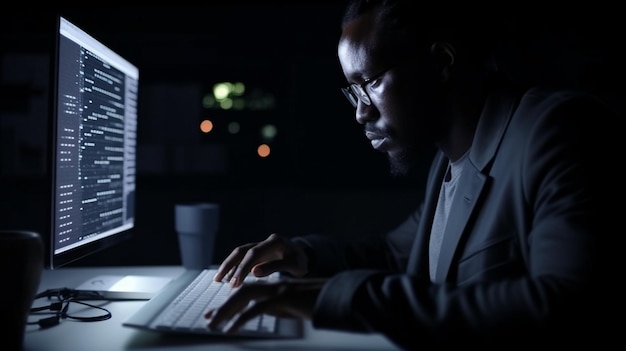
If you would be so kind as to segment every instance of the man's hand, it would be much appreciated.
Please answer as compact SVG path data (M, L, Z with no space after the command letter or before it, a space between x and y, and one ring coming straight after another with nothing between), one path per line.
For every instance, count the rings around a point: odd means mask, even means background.
M221 264L214 278L215 281L228 281L234 287L240 287L244 279L250 272L257 277L261 277L269 275L274 272L287 272L296 277L303 277L308 271L308 258L302 246L276 234L272 234L267 238L260 242L250 243L242 245L234 249L228 257Z
M206 312L204 317L208 319L208 329L223 329L226 325L225 333L233 333L244 325L250 320L262 314L267 314L279 317L286 317L310 319L312 315L316 300L324 284L327 279L290 279L274 282L265 282L261 281L246 283L242 285L229 297L227 301L218 308Z

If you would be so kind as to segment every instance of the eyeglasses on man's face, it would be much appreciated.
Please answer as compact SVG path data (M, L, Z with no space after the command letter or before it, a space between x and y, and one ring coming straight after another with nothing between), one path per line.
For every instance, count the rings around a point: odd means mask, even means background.
M356 108L359 100L364 104L368 106L372 105L372 101L367 91L371 85L375 82L394 66L390 66L385 69L377 74L365 80L362 84L358 84L354 83L348 86L341 89L344 94L352 106Z

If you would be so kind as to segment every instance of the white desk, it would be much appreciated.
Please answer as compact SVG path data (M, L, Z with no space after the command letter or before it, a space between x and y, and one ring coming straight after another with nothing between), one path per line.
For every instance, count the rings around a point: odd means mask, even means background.
M217 337L197 336L180 336L164 335L154 332L137 330L122 326L123 322L145 302L141 301L92 301L108 309L112 314L112 318L104 321L86 322L65 319L58 325L43 330L36 325L27 325L23 350L34 351L67 351L104 350L108 351L125 350L158 350L163 351L182 350L274 350L399 350L383 336L326 331L313 329L310 323L305 323L304 338L296 340L235 340ZM184 271L183 267L173 266L159 267L117 267L87 268L63 268L55 270L47 270L43 273L39 291L63 287L74 288L89 278L101 274L127 275L125 274L176 277ZM40 306L48 301L42 299L35 301L34 306ZM38 319L32 315L29 320L34 321Z

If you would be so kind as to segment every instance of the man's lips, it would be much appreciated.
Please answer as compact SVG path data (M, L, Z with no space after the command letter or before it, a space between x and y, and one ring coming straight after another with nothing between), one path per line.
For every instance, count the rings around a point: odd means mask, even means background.
M367 131L366 130L365 135L370 141L373 148L380 151L383 151L383 147L388 139L384 136L371 131Z

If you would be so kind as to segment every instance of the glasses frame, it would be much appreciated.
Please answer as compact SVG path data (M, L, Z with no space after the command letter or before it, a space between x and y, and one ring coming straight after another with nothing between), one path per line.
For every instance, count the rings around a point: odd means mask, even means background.
M371 106L372 102L371 98L368 92L369 86L380 78L396 65L393 65L388 67L376 74L371 77L366 79L362 84L352 83L346 87L342 87L341 90L353 107L357 107L359 101L360 101L367 106Z

